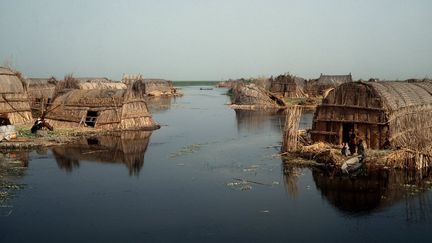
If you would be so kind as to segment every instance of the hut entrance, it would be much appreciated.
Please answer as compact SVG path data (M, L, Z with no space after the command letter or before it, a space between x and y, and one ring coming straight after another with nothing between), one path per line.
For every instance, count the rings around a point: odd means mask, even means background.
M11 123L9 119L6 114L0 114L0 125L3 126L7 125L11 125Z
M348 143L350 139L349 134L350 130L355 128L353 123L344 123L343 126L343 141L341 142Z
M95 127L93 126L95 126L98 114L98 113L99 112L95 111L88 110L87 113L86 117L86 121L85 122L87 126Z

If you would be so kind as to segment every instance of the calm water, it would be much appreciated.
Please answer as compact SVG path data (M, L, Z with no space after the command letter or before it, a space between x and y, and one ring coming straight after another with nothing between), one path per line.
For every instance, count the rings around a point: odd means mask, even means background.
M163 99L153 100L150 108L162 128L152 133L126 133L111 137L81 139L80 144L44 151L36 151L21 155L21 160L28 166L15 182L26 184L24 189L16 191L14 197L1 205L0 224L0 242L346 242L394 242L429 241L432 222L432 193L428 188L431 180L426 174L421 177L390 171L372 172L357 178L342 178L326 172L304 168L282 166L282 160L276 156L279 150L284 114L272 112L235 111L224 105L228 100L223 89L201 90L196 86L183 87L184 97L169 100ZM310 127L312 113L302 117L301 128Z

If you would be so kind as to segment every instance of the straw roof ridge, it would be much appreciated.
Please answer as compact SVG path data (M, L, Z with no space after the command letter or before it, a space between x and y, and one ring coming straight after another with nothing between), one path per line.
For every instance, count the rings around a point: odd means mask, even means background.
M317 81L318 81L319 84L333 84L338 85L343 83L352 82L352 77L351 73L347 75L325 75L321 74Z

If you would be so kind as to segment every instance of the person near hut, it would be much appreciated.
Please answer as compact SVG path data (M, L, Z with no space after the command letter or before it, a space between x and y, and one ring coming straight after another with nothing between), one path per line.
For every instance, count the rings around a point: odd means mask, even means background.
M360 157L361 156L360 162L361 160L361 163L364 159L366 155L365 154L365 150L363 142L364 141L360 138L359 138L357 146L357 153Z
M33 133L35 133L39 130L43 129L44 127L50 130L51 132L53 129L53 128L49 123L44 120L44 117L42 117L37 119L31 129L32 134Z
M349 133L349 138L348 145L350 153L350 154L354 154L356 151L356 135L354 129L351 129Z

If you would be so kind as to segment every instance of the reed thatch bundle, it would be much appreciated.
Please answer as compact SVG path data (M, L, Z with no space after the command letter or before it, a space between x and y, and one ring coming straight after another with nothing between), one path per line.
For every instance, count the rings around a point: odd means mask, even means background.
M285 122L283 137L282 150L282 152L292 152L297 150L298 146L298 142L299 124L302 112L302 109L298 106L292 106L294 107L289 107L287 110L287 116Z
M3 119L8 119L11 124L19 124L29 122L32 118L27 91L26 89L25 82L20 73L4 67L0 67L0 114Z

